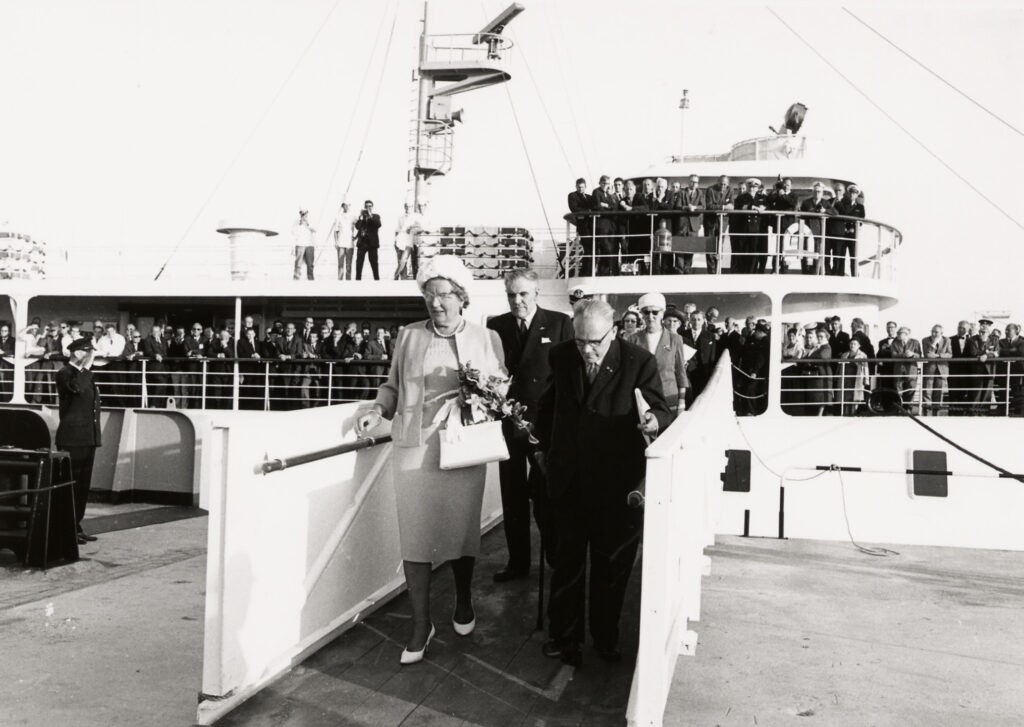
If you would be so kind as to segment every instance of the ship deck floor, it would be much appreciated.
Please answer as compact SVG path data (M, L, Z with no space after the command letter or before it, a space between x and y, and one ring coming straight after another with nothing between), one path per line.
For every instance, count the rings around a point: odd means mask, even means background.
M712 574L704 580L702 622L693 626L701 638L695 657L679 657L665 725L922 725L1003 725L1017 723L1024 712L1024 620L1019 618L1024 595L1024 553L895 545L898 557L866 557L847 543L760 540L722 536L711 550ZM151 514L155 525L101 533L100 540L84 547L82 562L44 572L19 569L7 551L0 552L0 725L191 726L200 679L205 568L205 517L166 522L167 512ZM470 638L458 638L450 629L451 576L438 570L432 606L439 633L423 664L402 668L397 661L408 626L406 598L396 598L219 722L234 727L337 725L622 725L633 670L639 569L635 573L628 600L623 663L608 666L587 649L583 668L573 669L541 656L533 580L493 586L489 576L505 559L502 533L499 527L486 536L475 582L479 628ZM128 523L126 511L106 510L107 526Z

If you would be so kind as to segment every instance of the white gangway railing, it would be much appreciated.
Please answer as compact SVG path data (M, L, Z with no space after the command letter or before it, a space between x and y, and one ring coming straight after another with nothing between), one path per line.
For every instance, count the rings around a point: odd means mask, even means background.
M207 491L209 518L203 675L196 720L201 725L211 724L337 636L357 624L403 589L395 496L390 465L392 444L382 444L301 464L302 456L355 442L354 424L366 401L287 412L227 412L214 416L204 440L202 485ZM485 531L501 520L497 464L489 466L480 527ZM265 476L262 465L265 458L293 463Z
M703 549L714 544L727 451L737 430L732 404L731 363L727 351L722 355L712 379L691 410L680 416L647 450L646 488L639 648L627 712L628 725L661 726L678 655L695 655L697 634L688 628L688 621L700 621L701 577L709 573L710 561Z

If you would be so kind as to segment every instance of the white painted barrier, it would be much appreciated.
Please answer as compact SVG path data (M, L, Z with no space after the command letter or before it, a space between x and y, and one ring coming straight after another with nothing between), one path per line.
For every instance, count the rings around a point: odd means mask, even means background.
M678 654L694 655L697 634L688 629L688 621L700 620L701 577L709 572L710 562L702 551L714 542L727 451L736 434L732 405L731 365L728 353L724 353L708 385L691 410L678 418L647 450L646 492L641 599L640 642L627 713L629 725L661 726Z
M285 458L354 441L355 414L364 405L350 404L275 414L228 412L213 421L204 443L202 482L209 511L208 556L203 680L196 721L211 724L274 679L362 619L403 588L395 499L389 462L392 445L386 444L263 475L258 465L266 458ZM499 521L501 509L496 466L490 467L480 526L485 529Z

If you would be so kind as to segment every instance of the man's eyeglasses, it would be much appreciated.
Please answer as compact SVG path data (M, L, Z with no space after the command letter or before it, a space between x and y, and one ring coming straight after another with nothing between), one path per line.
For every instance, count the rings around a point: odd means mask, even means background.
M599 339L586 339L574 338L574 341L577 347L582 350L588 347L596 348L600 347L612 332L615 328L611 328Z
M655 317L662 314L663 311L659 309L644 309L640 311L642 315L648 316Z

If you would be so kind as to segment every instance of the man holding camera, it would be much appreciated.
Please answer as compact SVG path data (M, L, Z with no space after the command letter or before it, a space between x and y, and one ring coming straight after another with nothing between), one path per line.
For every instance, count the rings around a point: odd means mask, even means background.
M372 200L366 200L363 209L356 221L357 241L356 281L361 280L364 259L368 256L371 270L375 281L379 279L378 261L379 239L378 232L381 226L381 218L372 211L374 206Z

